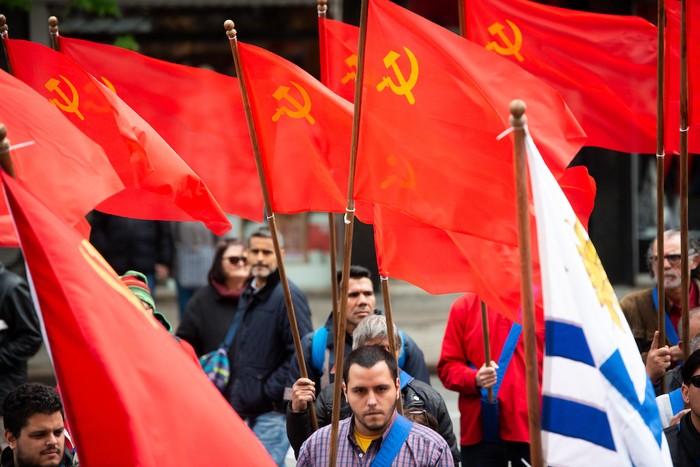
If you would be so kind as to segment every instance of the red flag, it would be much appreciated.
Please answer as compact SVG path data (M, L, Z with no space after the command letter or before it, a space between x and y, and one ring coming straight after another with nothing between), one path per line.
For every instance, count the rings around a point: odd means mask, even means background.
M151 127L120 99L64 55L42 45L20 40L7 40L13 71L17 77L28 84L64 112L77 127L102 146L126 187L123 191L101 204L98 209L114 214L133 218L190 221L201 220L215 233L222 234L230 229L230 223L204 183L198 177Z
M508 108L513 98L526 100L529 125L551 168L559 174L579 149L585 136L559 95L553 89L516 66L461 37L385 0L372 0L369 4L363 90L355 194L357 198L386 205L436 227L517 245L512 139L496 140L497 135L508 127Z
M359 34L359 28L342 22L328 19L324 17L319 17L319 25L320 59L322 82L333 91L350 102L354 102L355 82L357 67L357 57Z
M666 11L665 50L666 54L665 67L665 148L670 153L679 153L680 148L680 18L681 2L674 0L670 0L664 3ZM700 153L700 94L700 58L694 51L700 40L700 7L696 1L686 2L686 38L688 46L687 62L688 76L688 93L689 131L688 135L689 151L695 153Z
M49 206L54 213L73 226L100 202L124 188L101 147L89 138L64 117L61 112L28 86L0 69L0 94L3 98L3 104L0 108L0 122L7 127L8 139L22 147L11 152L16 177L24 182L36 196ZM18 246L15 230L10 221L6 203L0 199L0 216L8 216L0 225L0 246Z
M127 289L116 274L91 245L63 223L51 210L26 191L22 183L2 174L7 196L25 257L37 308L41 316L67 416L82 465L274 465L264 448L207 378L201 369Z
M310 75L295 65L266 50L239 42L240 66L247 87L273 211L283 213L294 213L308 211L333 212L344 212L347 200L347 186L352 125L352 105L332 92Z
M630 17L582 12L554 7L524 0L463 0L465 4L467 37L497 54L505 57L546 82L559 91L588 136L586 145L627 152L656 153L656 89L657 31L655 26L640 17Z
M516 311L521 307L520 292L520 267L518 247L441 229L424 223L386 207L375 205L374 223L375 243L380 275L408 281L432 294L471 292L478 294L484 301L514 321L520 321ZM592 210L595 193L595 183L582 165L565 170L559 182L582 223L587 222ZM536 234L532 234L533 282L538 288L540 283L538 249ZM531 219L531 231L536 233L534 215Z
M250 220L261 221L263 212L263 203L237 79L207 70L170 63L148 57L117 47L60 36L60 50L82 66L86 71L99 78L150 124L205 182L225 211Z

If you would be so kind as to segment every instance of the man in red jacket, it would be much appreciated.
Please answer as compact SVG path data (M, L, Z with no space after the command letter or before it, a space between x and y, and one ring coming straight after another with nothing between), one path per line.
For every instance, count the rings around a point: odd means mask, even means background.
M453 304L447 325L437 369L439 377L446 388L459 393L461 461L463 466L506 466L509 461L514 465L523 465L520 459L530 460L523 340L520 336L521 326L489 308L488 313L489 337L492 359L490 366L486 366L479 296L472 294L464 294ZM541 373L544 328L540 326L537 331L539 368ZM495 403L489 403L486 394L489 388L493 389ZM542 322L542 308L536 310Z

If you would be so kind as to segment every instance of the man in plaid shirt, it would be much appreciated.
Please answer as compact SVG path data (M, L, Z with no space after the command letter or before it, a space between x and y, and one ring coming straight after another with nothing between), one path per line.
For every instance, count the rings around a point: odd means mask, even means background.
M377 459L381 465L428 467L437 466L454 466L452 454L445 440L436 432L425 426L411 423L396 413L396 403L400 396L400 384L396 359L381 346L364 346L353 351L346 357L343 369L343 382L342 387L353 414L350 418L340 421L337 454L337 465L350 466L369 466ZM318 430L302 445L297 466L325 466L329 464L329 452L331 424Z

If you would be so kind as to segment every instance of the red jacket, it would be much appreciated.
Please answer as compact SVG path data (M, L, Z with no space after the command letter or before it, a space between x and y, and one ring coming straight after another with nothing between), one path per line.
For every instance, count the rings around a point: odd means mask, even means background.
M481 392L476 386L476 370L467 365L468 361L478 369L485 363L480 302L475 294L465 294L453 304L445 332L440 359L438 363L437 370L440 379L446 388L459 393L461 445L465 446L477 444L482 441L481 408L480 404ZM499 428L501 439L509 441L529 442L523 338L521 335L500 387L497 397L499 404ZM488 307L488 314L491 351L491 359L497 362L513 322ZM544 339L543 317L541 307L536 307L536 325L539 381L541 386L541 375Z

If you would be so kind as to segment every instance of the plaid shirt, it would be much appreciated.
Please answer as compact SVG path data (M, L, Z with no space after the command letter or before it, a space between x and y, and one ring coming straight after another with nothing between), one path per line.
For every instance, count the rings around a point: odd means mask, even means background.
M414 423L407 437L392 464L393 466L412 467L454 466L453 458L449 447L444 439L435 431L422 425ZM354 416L340 421L339 426L337 457L337 465L357 467L370 466L394 423L395 418L381 437L371 442L367 452L363 452L355 440L352 428L354 421ZM331 425L327 425L317 431L302 445L296 467L317 466L329 466Z

